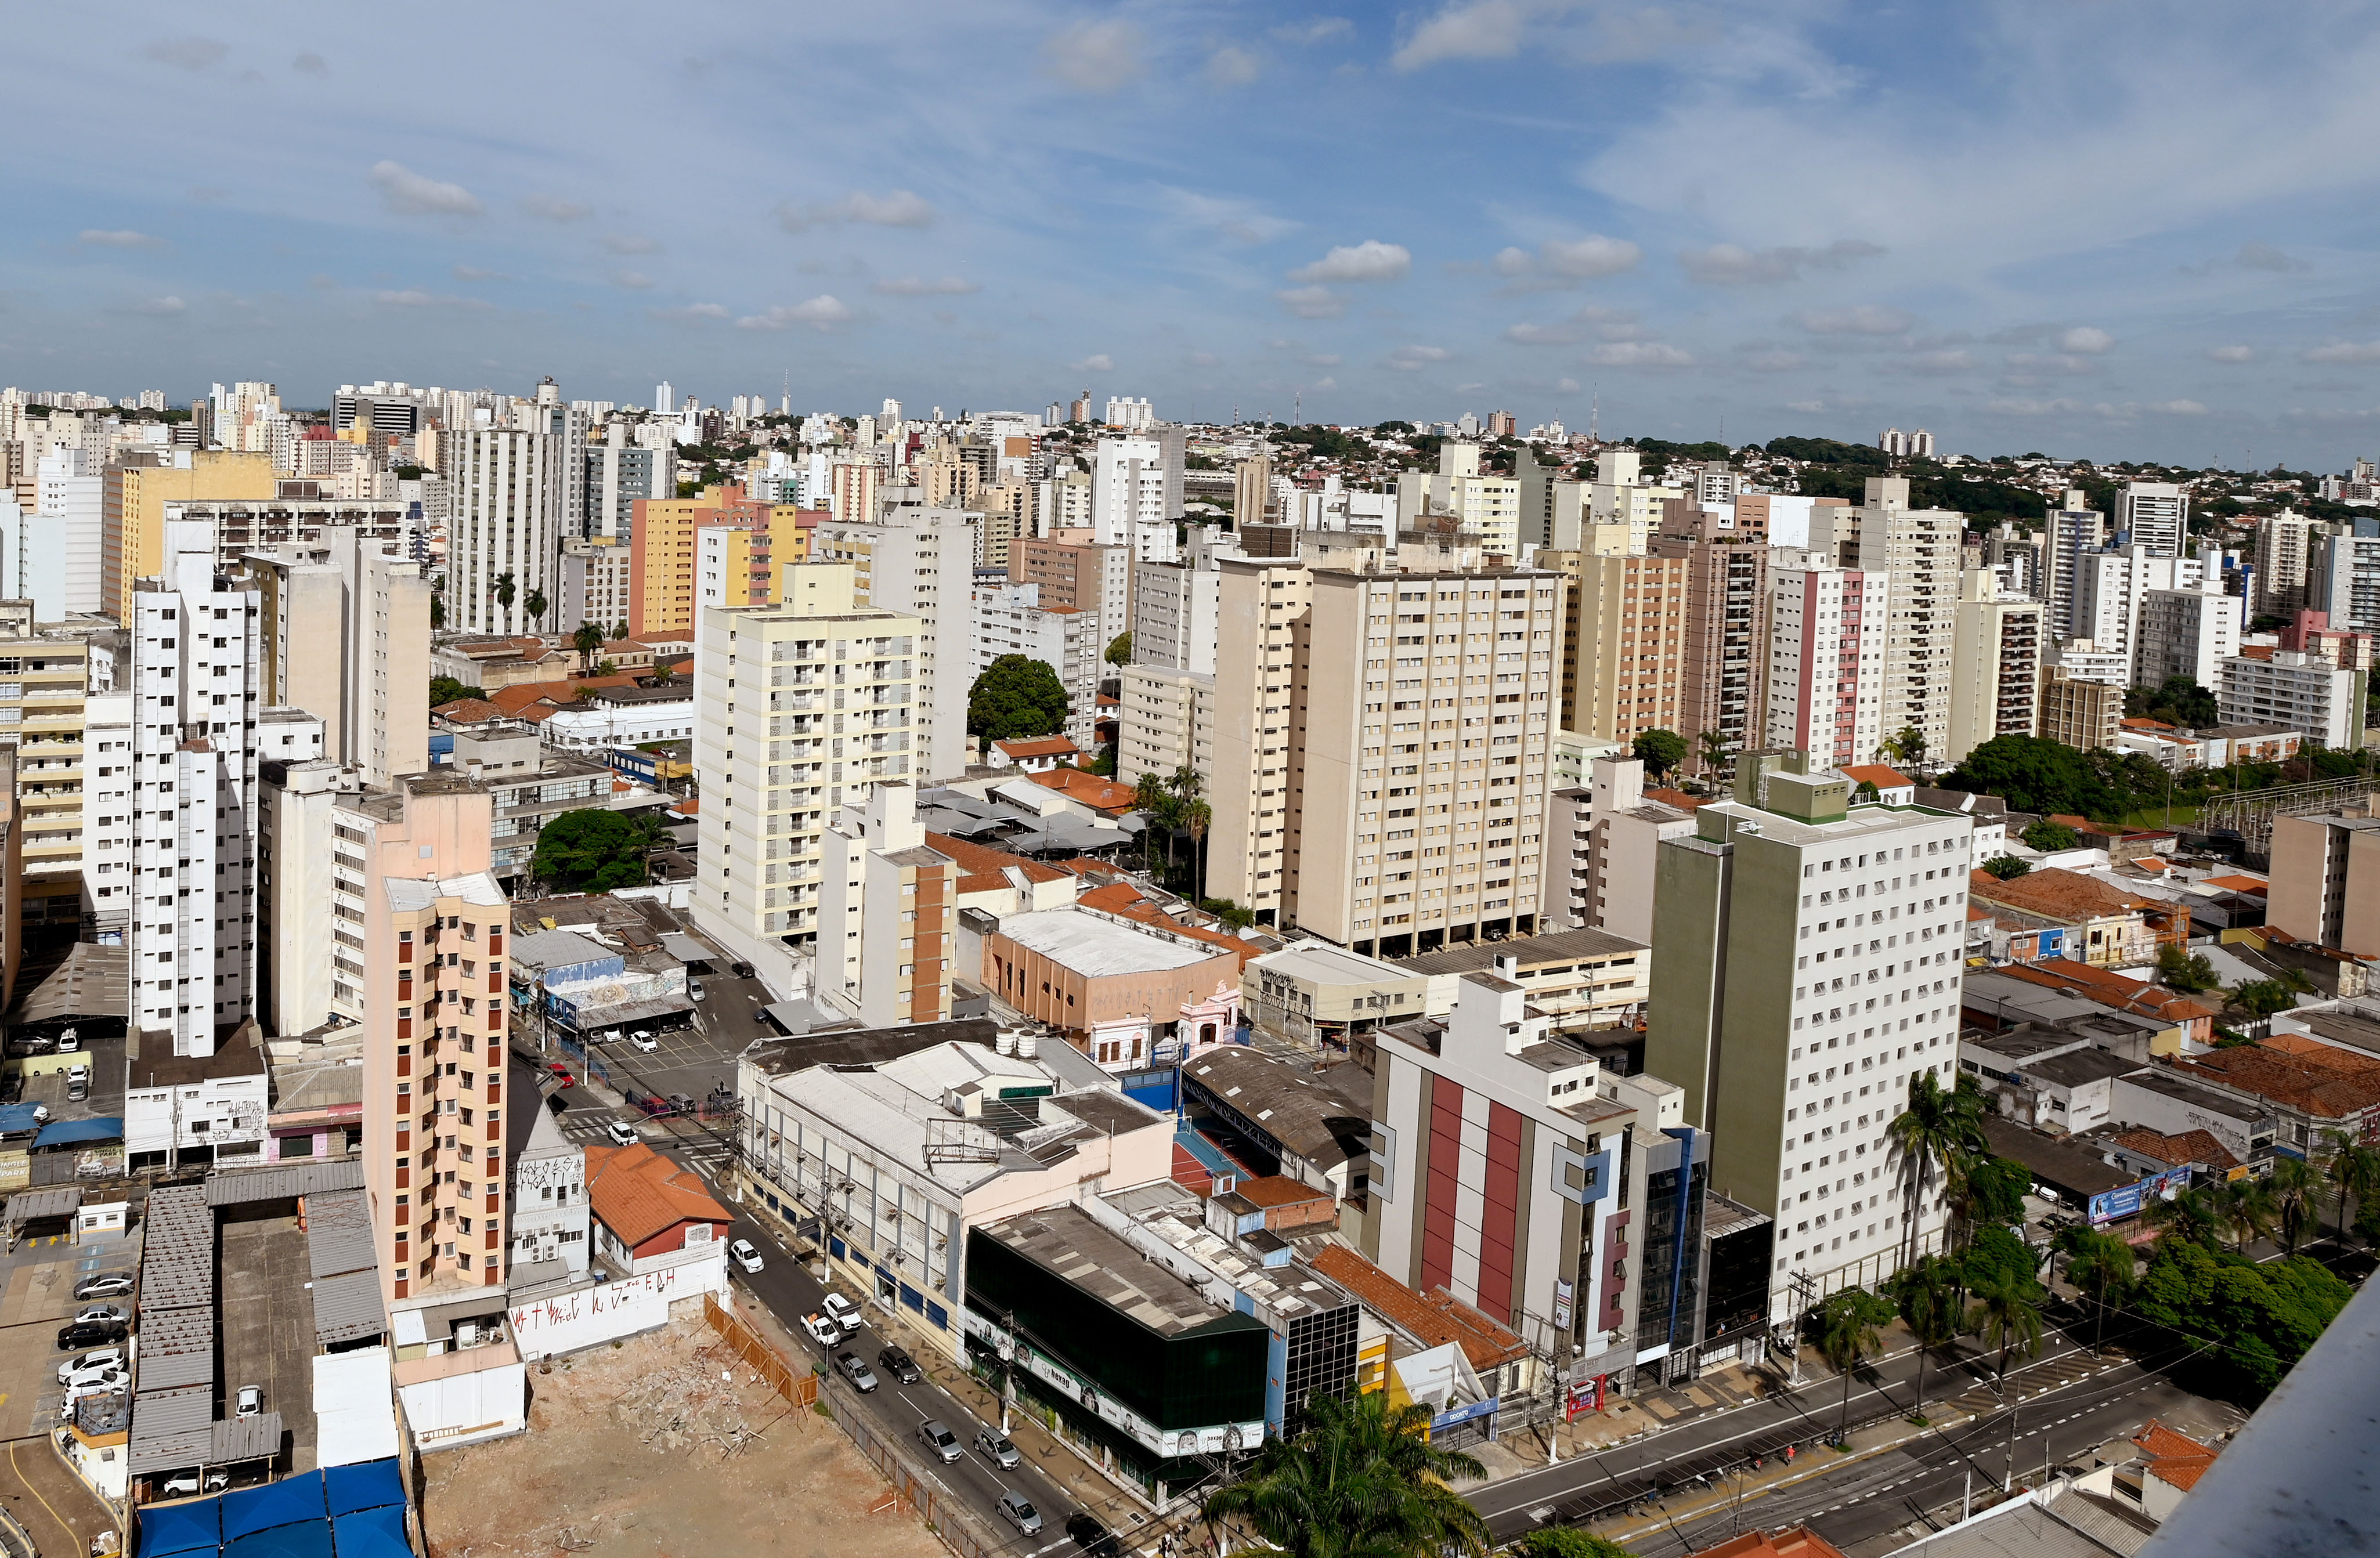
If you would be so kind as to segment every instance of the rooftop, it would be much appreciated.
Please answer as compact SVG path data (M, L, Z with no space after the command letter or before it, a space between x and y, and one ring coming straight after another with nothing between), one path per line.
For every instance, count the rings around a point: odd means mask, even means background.
M2211 1132L2200 1128L2170 1136L2143 1128L2119 1131L2107 1139L2115 1144L2173 1167L2194 1163L2219 1174L2238 1165L2239 1161Z
M1326 1169L1368 1150L1371 1128L1369 1101L1352 1100L1313 1074L1249 1046L1221 1045L1196 1057L1185 1066L1186 1079L1204 1089L1223 1108L1240 1116L1297 1154Z
M1252 969L1321 984L1364 984L1408 982L1422 972L1354 952L1323 941L1305 941L1264 955L1248 965Z
M1099 914L1075 908L1005 916L1000 922L1000 933L1020 947L1034 951L1087 978L1123 976L1185 968L1223 954L1223 949L1195 946L1160 934L1144 932Z
M2039 1178L2078 1197L2088 1197L2136 1183L2138 1177L2119 1171L2070 1141L2049 1138L1996 1115L1986 1115L1983 1123L1989 1148L1995 1155L2010 1158L2028 1168Z
M1595 959L1626 956L1648 951L1645 945L1598 929L1585 928L1494 942L1475 942L1394 961L1397 968L1421 973L1437 975L1494 971L1499 958L1513 958L1523 969Z
M1318 1250L1310 1261L1315 1269L1353 1294L1366 1309L1407 1333L1425 1348L1455 1343L1475 1370L1494 1367L1527 1354L1527 1347L1520 1336L1482 1311L1439 1287L1421 1295L1351 1249L1331 1243Z
M730 1222L734 1214L710 1194L698 1176L641 1143L632 1147L587 1145L587 1193L591 1212L625 1243L632 1248L685 1221Z
M2350 1119L2380 1104L2380 1063L2324 1045L2298 1053L2268 1043L2219 1049L2174 1066L2180 1075L2214 1081L2312 1117L2328 1119Z
M1243 1319L1250 1325L1257 1322L1210 1303L1199 1291L1140 1252L1079 1208L1070 1205L1014 1217L981 1227L984 1234L1160 1335L1179 1335L1223 1320Z
M2024 1069L2028 1080L2038 1077L2063 1087L2071 1088L2111 1079L2140 1069L2139 1063L2097 1048L2081 1047L2029 1063Z

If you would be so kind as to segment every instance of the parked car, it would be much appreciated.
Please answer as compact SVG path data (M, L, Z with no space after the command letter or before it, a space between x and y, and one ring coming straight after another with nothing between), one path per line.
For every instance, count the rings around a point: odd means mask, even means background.
M59 1383L67 1389L69 1400L79 1398L81 1395L117 1388L127 1383L129 1378L128 1372L119 1364L61 1370Z
M551 1062L547 1068L548 1073L561 1088L569 1088L575 1086L576 1078L565 1064L559 1062Z
M1088 1558L1119 1558L1120 1547L1114 1536L1096 1518L1087 1512L1078 1512L1067 1519L1065 1529L1067 1535Z
M739 1238L731 1242L728 1249L728 1256L745 1273L757 1273L763 1269L763 1260L757 1249L749 1240Z
M629 1042L638 1052L649 1053L656 1051L659 1045L655 1037L650 1031L638 1030L629 1034Z
M887 1346L878 1356L877 1366L904 1384L920 1383L922 1372L911 1356L901 1346Z
M261 1385L249 1384L239 1387L235 1399L235 1419L248 1419L260 1416L262 1410L263 1394Z
M169 1497L195 1495L201 1492L201 1479L198 1471L177 1473L167 1479L163 1485L164 1493ZM228 1474L221 1471L210 1471L204 1475L203 1490L210 1494L225 1490L228 1485Z
M633 1126L624 1121L615 1119L605 1122L605 1134L613 1144L618 1146L633 1146L641 1143L641 1138Z
M835 1322L815 1310L804 1315L801 1321L802 1329L814 1340L824 1346L832 1347L839 1343L842 1337L841 1328Z
M30 1057L53 1053L55 1047L55 1042L46 1035L28 1035L11 1040L7 1046L7 1053L13 1057Z
M974 1441L974 1447L1002 1469L1013 1469L1021 1463L1021 1455L1008 1436L993 1426L986 1425L978 1430Z
M67 1383L70 1375L79 1371L96 1368L121 1368L125 1361L123 1349L119 1347L106 1347L90 1351L60 1365L57 1372L58 1383Z
M623 1031L617 1028L613 1028L601 1032L596 1035L596 1043L617 1043L623 1038Z
M123 1274L105 1274L85 1278L74 1287L73 1296L76 1300L88 1300L128 1296L134 1291L135 1282L130 1275Z
M919 1425L917 1431L920 1440L946 1464L960 1459L964 1452L955 1435L939 1420L928 1419Z
M755 966L749 962L739 960L732 964L732 971L736 978L748 980L755 977Z
M69 1069L67 1084L67 1102L81 1102L88 1099L90 1092L90 1080L88 1067L76 1067Z
M131 1313L125 1306L114 1304L98 1304L85 1307L71 1317L70 1323L82 1324L128 1323Z
M123 1342L128 1335L128 1327L121 1322L72 1322L62 1327L57 1333L56 1343L58 1350L71 1350Z
M79 1033L76 1028L69 1027L62 1031L55 1041L55 1050L60 1053L69 1053L80 1051L81 1046Z
M863 1322L858 1307L839 1293L828 1292L822 1299L822 1310L838 1324L844 1335L848 1336L860 1329Z
M691 1095L681 1093L668 1094L666 1102L674 1113L691 1115L697 1113L697 1103Z
M1019 1492L1013 1490L1003 1490L999 1498L999 1513L1024 1535L1032 1537L1041 1529L1042 1520L1033 1504Z
M116 1370L110 1378L86 1380L67 1385L61 1406L60 1421L68 1420L72 1416L72 1407L79 1401L90 1396L125 1393L128 1388L128 1376Z
M880 1382L865 1361L856 1353L845 1351L836 1355L834 1361L837 1367L857 1390L863 1393L870 1393L877 1389Z
M688 979L688 993L691 999L698 1001L705 999L707 996L707 988L699 980Z

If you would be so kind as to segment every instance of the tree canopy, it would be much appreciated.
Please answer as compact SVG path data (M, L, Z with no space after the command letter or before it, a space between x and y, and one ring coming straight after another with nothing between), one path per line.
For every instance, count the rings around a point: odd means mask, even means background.
M2209 1347L2200 1360L2258 1396L2271 1390L2352 1297L2352 1288L2312 1258L2300 1256L2260 1263L2183 1238L2161 1238L2137 1286L2133 1310L2144 1319Z
M575 891L601 892L642 885L648 880L647 852L650 833L625 815L602 807L563 812L540 831L531 866L532 876Z
M446 704L468 698L484 698L485 694L482 689L464 683L449 676L440 675L431 677L430 684L430 707L434 709Z
M2011 880L2029 873L2033 868L2030 863L2011 855L2000 854L1982 862L1982 868L1999 880Z
M2125 713L2128 718L2147 718L2186 729L2211 728L2221 723L2216 696L2190 676L2179 675L2167 678L2158 687L2135 686L2126 690Z
M1675 732L1660 729L1653 729L1638 732L1632 744L1632 755L1643 761L1647 772L1657 779L1662 778L1683 763L1688 750L1686 742Z
M1242 1477L1208 1493L1201 1512L1209 1530L1226 1520L1245 1525L1290 1558L1486 1558L1491 1540L1484 1518L1447 1484L1451 1479L1483 1476L1484 1468L1475 1457L1431 1444L1427 1434L1431 1409L1420 1404L1390 1405L1384 1390L1347 1398L1318 1393L1310 1401L1306 1425L1292 1438L1269 1438Z
M2028 827L2019 835L2028 846L2045 852L2055 852L2079 848L2081 837L2071 827L2044 819Z
M970 733L990 740L1022 739L1053 734L1063 728L1069 707L1066 692L1053 669L1044 662L1023 655L1005 655L995 658L974 682L969 693L967 728Z
M1103 655L1106 663L1120 667L1129 663L1132 658L1132 634L1128 631L1120 634L1110 643Z

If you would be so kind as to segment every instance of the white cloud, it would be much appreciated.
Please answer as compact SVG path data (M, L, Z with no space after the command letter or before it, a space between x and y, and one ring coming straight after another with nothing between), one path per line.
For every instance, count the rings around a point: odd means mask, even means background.
M1224 46L1209 57L1203 73L1208 85L1219 91L1247 85L1255 81L1261 72L1261 65L1257 55L1237 46Z
M1092 355L1069 365L1070 368L1082 372L1108 372L1113 369L1113 361L1108 354L1101 353Z
M1326 376L1314 383L1311 387L1319 390L1334 390L1338 387L1335 377Z
M511 279L507 274L494 270L466 264L458 264L453 267L452 273L460 282L504 281Z
M195 36L183 36L152 42L141 47L138 54L147 60L194 72L202 71L221 63L228 55L228 45L219 40Z
M1220 365L1222 359L1217 355L1209 352L1198 351L1191 353L1187 360L1192 366L1201 368L1212 368Z
M1734 285L1797 281L1805 270L1841 270L1855 260L1887 253L1882 247L1861 240L1843 239L1819 248L1782 247L1755 250L1723 243L1706 249L1681 251L1679 259L1690 280L1706 284Z
M2034 382L2042 374L2082 375L2098 372L2101 366L2084 356L2069 354L2044 354L2023 353L2008 355L2004 360L2012 371L2010 380L2017 382Z
M1588 360L1599 366L1617 367L1678 368L1691 366L1694 360L1689 353L1667 344L1653 342L1621 342L1597 345L1588 355Z
M166 246L164 240L137 231L86 229L79 234L77 241L82 246L124 248L161 248Z
M2204 355L2209 360L2232 364L2248 362L2254 358L2255 351L2252 346L2241 344L2229 344L2209 348Z
M389 210L396 214L476 216L484 209L478 198L457 184L438 181L413 172L393 160L382 160L370 168L368 178Z
M2198 416L2206 414L2208 407L2198 402L2187 399L2179 399L2166 402L2151 403L2145 407L2148 411L2178 416Z
M738 328L759 331L783 330L798 325L825 330L854 318L852 309L830 295L821 295L795 305L775 305L759 314L742 317L735 321Z
M1790 371L1803 367L1805 361L1801 356L1788 351L1765 351L1753 354L1744 359L1746 367L1755 371L1766 372L1778 372Z
M914 276L877 280L871 285L871 291L883 296L947 296L970 295L980 290L979 284L953 275L931 281Z
M657 240L646 236L630 235L610 235L603 239L603 246L608 252L617 255L638 255L662 252L662 245Z
M407 308L446 308L471 311L491 309L494 306L482 299L449 295L433 294L421 288L398 290L382 290L374 294L373 301L381 306Z
M1916 354L1909 359L1907 366L1910 371L1921 374L1940 376L1957 374L1972 370L1977 364L1970 352L1957 349L1939 349Z
M559 223L577 222L592 214L592 207L548 194L532 194L522 199L519 205L529 214L544 220Z
M132 306L132 312L158 318L178 317L188 312L188 306L180 296L168 295L141 302Z
M1528 13L1517 0L1470 0L1449 6L1416 28L1390 57L1392 66L1402 72L1444 61L1507 58L1517 53Z
M1637 316L1633 311L1590 305L1581 308L1565 320L1548 326L1526 322L1509 327L1503 337L1516 344L1555 345L1573 344L1594 334L1606 341L1633 340L1643 333L1636 323Z
M2114 337L2105 331L2095 327L2080 326L2064 331L2058 340L2061 350L2070 353L2095 355L2107 352L2115 344Z
M1143 72L1138 52L1143 37L1138 28L1122 18L1083 22L1052 35L1041 47L1043 72L1079 91L1110 95Z
M1854 306L1803 311L1794 319L1805 331L1815 334L1846 334L1889 335L1906 332L1914 322L1912 316L1897 308L1874 305Z
M1311 354L1303 359L1307 365L1320 368L1332 368L1342 365L1344 359L1340 354L1330 353Z
M1785 403L1785 409L1803 414L1817 414L1825 412L1828 408L1826 402L1817 400L1806 400Z
M1176 221L1187 225L1211 229L1241 244L1263 244L1294 230L1300 223L1271 215L1245 199L1217 197L1171 186L1160 186L1160 203Z
M650 315L657 319L691 321L695 320L725 320L731 312L723 306L713 303L699 303L686 306L650 309Z
M1403 246L1371 239L1354 246L1333 247L1322 260L1289 272L1289 280L1309 283L1367 283L1402 280L1410 272L1411 255Z
M922 227L931 224L937 214L931 204L912 191L902 188L880 195L856 190L837 200L797 210L790 204L781 205L775 212L781 227L789 232L799 232L812 226L850 223L899 227Z
M2186 274L2206 275L2224 270L2259 271L2278 273L2305 272L2313 269L2311 264L2271 245L2255 241L2243 242L2234 254L2209 260L2203 264L2181 267Z
M1278 26L1270 30L1270 36L1282 42L1302 45L1311 45L1334 38L1348 35L1353 31L1353 24L1348 18L1335 16L1318 18L1305 23Z
M1555 392L1566 393L1576 393L1581 387L1579 381L1572 378L1565 377L1557 380L1552 387Z
M1389 359L1390 366L1400 370L1414 371L1430 364L1448 360L1452 355L1448 349L1423 345L1406 345L1397 349Z
M1316 285L1278 291L1274 295L1284 310L1295 317L1308 319L1340 318L1345 311L1345 301L1326 286Z
M1546 269L1557 274L1576 279L1589 279L1625 272L1639 264L1643 251L1635 243L1597 235L1574 241L1550 240L1540 246L1540 260Z
M2365 343L2339 342L2308 349L2301 356L2302 360L2311 363L2366 365L2380 362L2380 340Z
M2071 415L2082 410L2081 403L2069 399L2043 400L2016 398L2002 398L1986 402L1984 410L1994 415L2016 417L2034 417Z
M302 51L293 58L291 67L295 72L317 78L326 78L332 73L329 62L320 54L310 51Z
M633 290L644 290L655 285L653 278L643 272L630 270L613 272L609 279L613 285Z

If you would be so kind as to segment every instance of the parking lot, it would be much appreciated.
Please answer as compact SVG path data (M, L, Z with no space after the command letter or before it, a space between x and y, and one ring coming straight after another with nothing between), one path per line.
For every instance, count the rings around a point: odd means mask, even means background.
M663 1099L683 1093L699 1107L711 1101L711 1089L723 1083L732 1090L738 1056L754 1041L779 1036L759 1014L770 995L757 979L740 979L725 972L698 974L705 994L695 1005L696 1025L655 1033L656 1049L645 1053L625 1041L596 1044L592 1051L612 1093L634 1093ZM563 1059L581 1083L564 1092L567 1105L559 1121L565 1137L575 1141L603 1143L606 1125L615 1119L634 1124L648 1140L691 1133L699 1157L703 1133L692 1127L674 1128L652 1121L640 1110L615 1105L604 1089L585 1086L584 1068L571 1062L557 1045L547 1057Z
M281 1413L292 1475L314 1468L318 1431L312 1408L312 1359L316 1350L309 1238L293 1215L225 1221L221 1229L218 1262L220 1290L226 1300L220 1305L220 1418L229 1416L234 1392L249 1383L263 1387L263 1409Z
M87 1235L79 1245L63 1237L29 1239L14 1252L0 1256L0 1501L46 1552L82 1552L91 1535L114 1526L103 1505L66 1466L49 1442L65 1395L55 1378L58 1366L76 1355L55 1348L55 1332L81 1304L72 1297L74 1286L91 1275L137 1273L137 1242L126 1234ZM96 1300L128 1304L128 1299Z

